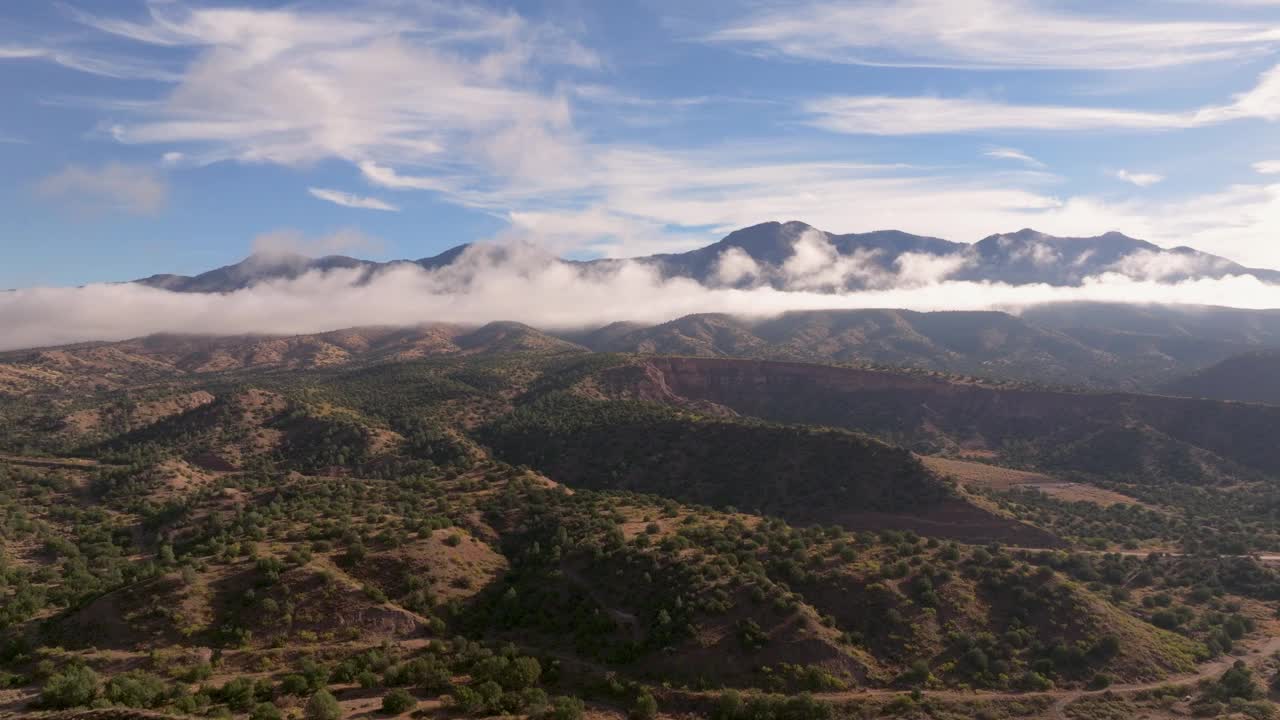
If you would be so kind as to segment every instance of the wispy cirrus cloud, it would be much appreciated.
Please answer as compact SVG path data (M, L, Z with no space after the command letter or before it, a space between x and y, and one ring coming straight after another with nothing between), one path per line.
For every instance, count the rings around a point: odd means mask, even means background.
M1268 175L1273 174L1280 174L1280 160L1271 160L1269 161L1259 161L1252 164L1254 171L1260 174Z
M146 23L80 15L81 22L132 41L187 51L191 60L170 93L153 102L139 104L108 129L118 141L133 144L185 144L206 161L233 160L299 166L335 157L357 164L415 166L436 173L481 167L496 173L516 175L550 161L573 164L563 145L571 124L565 99L537 88L537 69L551 65L591 68L599 62L594 55L554 29L527 22L518 15L463 6L395 4L396 13L368 10L190 8L178 3L154 3Z
M0 60L7 59L29 59L45 57L46 51L40 48L28 46L4 45L0 45Z
M1138 187L1148 187L1162 182L1165 178L1162 174L1153 173L1135 172L1124 169L1120 169L1109 173L1118 180L1129 183Z
M312 187L308 189L308 193L314 197L341 206L356 209L365 209L395 212L400 209L396 206L374 197L358 195L342 191L330 189Z
M1105 70L1164 67L1258 55L1274 48L1280 39L1280 30L1265 22L1222 22L1210 14L1206 20L1152 20L1126 16L1123 12L1091 13L1061 9L1037 0L879 0L853 3L834 0L818 0L802 3L766 3L763 8L727 22L707 35L708 41L746 48L753 52L820 61L878 66L1007 69L1012 68Z
M537 226L541 240L572 249L614 256L694 247L726 231L766 219L802 219L823 227L846 230L890 227L970 241L1003 229L1031 226L1062 235L1089 235L1114 227L1163 243L1190 243L1253 263L1280 265L1280 255L1256 240L1279 232L1275 187L1249 183L1172 200L1109 199L1063 190L1042 173L983 173L971 168L859 162L854 150L840 151L813 132L809 144L728 133L720 144L677 146L619 136L582 123L582 103L668 113L668 107L702 108L714 98L651 99L592 84L602 61L564 32L488 7L389 2L351 9L344 5L286 5L276 9L193 6L171 0L153 3L142 21L78 14L81 24L113 36L114 46L138 45L142 67L160 52L177 64L176 80L157 86L151 97L104 99L100 107L109 135L122 143L157 147L171 165L194 166L221 161L306 168L323 161L347 162L387 199L365 198L395 206L391 192L433 192L450 202L507 218L514 233ZM1193 127L1245 117L1272 117L1279 84L1266 75L1256 88L1228 102L1182 112L1038 105L972 99L869 97L815 98L801 106L811 124L839 132L893 135L951 132L1105 129L1157 130ZM1137 23L1175 34L1158 46L1168 64L1248 53L1268 43L1248 23ZM1121 64L1130 45L1154 46L1127 21L1089 19L1082 29L1031 3L982 4L1059 22L1050 34L1057 51L1079 42L1074 54ZM1050 67L1052 45L1009 40L990 54L995 65ZM953 3L894 4L942 12L955 21ZM979 52L962 40L942 54L976 58ZM942 32L938 19L921 17L925 34ZM1033 164L997 147L998 158ZM959 36L986 37L959 22ZM858 6L884 11L885 2ZM894 36L885 43L917 42Z
M1023 104L966 98L871 96L832 96L811 100L803 106L812 125L834 132L877 135L909 135L1009 131L1100 131L1105 130L1160 131L1196 128L1244 119L1280 120L1280 65L1261 74L1253 88L1233 96L1230 102L1182 111L1153 111L1103 107Z
M984 152L984 156L996 159L1009 160L1017 161L1034 168L1042 168L1046 167L1044 163L1024 152L1015 148L1002 147L1004 148L992 148Z
M78 209L93 211L117 211L138 215L152 215L162 208L168 198L168 182L150 166L109 163L98 167L71 165L38 181L35 187L37 194L48 199L66 203Z
M163 81L174 81L179 77L169 68L159 63L139 61L133 59L73 48L53 46L15 45L0 45L0 60L38 60L50 62L72 70L114 79L143 79Z
M988 100L929 97L856 96L831 96L807 101L803 108L813 126L838 133L880 135L912 135L1015 131L1164 130L1190 127L1195 123L1193 115L1117 109L1046 105L1022 105Z

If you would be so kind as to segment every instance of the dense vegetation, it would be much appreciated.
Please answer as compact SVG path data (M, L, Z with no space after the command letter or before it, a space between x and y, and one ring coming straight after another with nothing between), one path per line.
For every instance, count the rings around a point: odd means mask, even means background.
M950 495L947 487L930 476L909 453L848 432L700 417L639 401L596 401L567 393L556 393L519 408L483 430L480 435L505 460L534 467L575 487L631 489L718 507L740 507L760 514L805 517L821 516L822 509L836 507L852 510L898 510L929 505Z
M519 353L309 371L245 371L203 380L121 388L51 402L3 401L0 420L9 431L0 460L0 683L30 708L124 707L241 718L510 714L577 720L588 710L641 719L686 712L732 720L825 720L839 716L1014 717L1041 713L1059 694L1157 683L1266 638L1280 599L1280 572L1245 554L1277 543L1272 480L1258 470L1208 488L1202 476L1159 482L1082 473L1070 477L1136 499L1103 507L1028 490L989 490L982 498L929 470L909 451L849 430L770 422L618 382L646 376L627 356ZM1164 696L1202 710L1265 711L1263 666L1254 662L1194 693ZM959 542L958 524L978 516L1010 524L1018 517L1067 540L1058 551ZM935 518L931 533L866 524L881 516ZM1161 547L1185 549L1190 555L1113 553L1110 549ZM1156 702L1131 692L1107 707Z

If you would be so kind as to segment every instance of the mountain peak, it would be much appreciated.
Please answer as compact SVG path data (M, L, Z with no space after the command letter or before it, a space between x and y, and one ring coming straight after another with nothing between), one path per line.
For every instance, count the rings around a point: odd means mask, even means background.
M1058 237L1027 227L1008 233L993 234L971 245L891 229L836 235L798 220L765 222L733 231L717 242L692 251L632 258L637 262L656 267L664 277L683 277L717 287L729 282L744 288L766 283L777 289L805 289L782 269L795 254L797 240L811 232L831 246L831 251L842 257L858 256L863 266L870 262L888 278L899 272L897 260L907 254L964 260L962 267L950 275L950 279L1015 284L1079 285L1085 279L1128 266L1142 265L1148 258L1133 253L1172 255L1197 254L1196 277L1218 277L1226 273L1251 273L1265 282L1280 283L1280 272L1245 268L1217 257L1186 249L1166 249L1113 230L1091 237ZM310 271L350 268L363 270L359 283L367 281L381 268L412 263L429 271L452 266L462 258L470 258L469 272L482 273L491 266L515 263L525 268L553 265L558 259L540 247L497 244L460 244L433 256L413 261L372 262L336 255L314 259L292 252L257 253L239 263L212 270L195 277L162 274L136 281L152 287L183 292L230 292L270 279L291 279ZM728 282L721 271L726 250L745 252L757 269ZM825 291L851 291L865 287L865 278L854 274L823 285ZM620 260L566 260L578 269L606 272Z

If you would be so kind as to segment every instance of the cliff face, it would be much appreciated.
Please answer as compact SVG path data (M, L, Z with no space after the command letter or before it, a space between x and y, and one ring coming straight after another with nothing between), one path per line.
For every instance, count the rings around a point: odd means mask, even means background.
M655 394L713 403L743 414L787 422L831 425L864 431L927 453L981 451L1032 464L1105 474L1137 471L1155 478L1172 472L1201 473L1204 483L1253 473L1280 474L1280 445L1270 440L1280 433L1280 408L1136 394L1098 394L1003 388L897 373L782 362L700 358L654 358L644 361L644 376ZM1115 457L1096 457L1099 448L1107 448Z

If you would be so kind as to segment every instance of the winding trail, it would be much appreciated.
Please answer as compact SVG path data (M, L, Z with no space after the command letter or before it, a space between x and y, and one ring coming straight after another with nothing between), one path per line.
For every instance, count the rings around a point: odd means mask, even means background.
M1223 656L1215 660L1199 665L1194 673L1173 676L1157 681L1139 683L1117 684L1101 690L1053 690L1042 692L965 692L952 690L922 691L923 696L948 700L1015 699L1039 696L1048 696L1057 698L1049 710L1049 716L1058 720L1066 720L1065 708L1074 701L1091 696L1100 696L1109 692L1113 694L1131 694L1164 686L1191 684L1204 679L1216 679L1238 660L1242 660L1252 668L1256 668L1275 653L1280 651L1280 636L1267 638L1260 644L1249 647L1247 653ZM882 689L878 688L830 693L814 693L815 698L836 702L870 697L905 694L902 689Z
M1238 660L1244 661L1249 667L1254 669L1280 650L1280 637L1270 637L1261 644L1250 648L1248 654L1226 655L1213 661L1200 665L1195 673L1172 677L1158 682L1116 685L1104 690L1084 690L1069 692L1061 696L1050 709L1050 716L1056 720L1067 720L1066 708L1070 703L1085 697L1101 695L1109 691L1115 694L1130 694L1169 685L1191 684L1204 679L1215 679L1227 670Z

